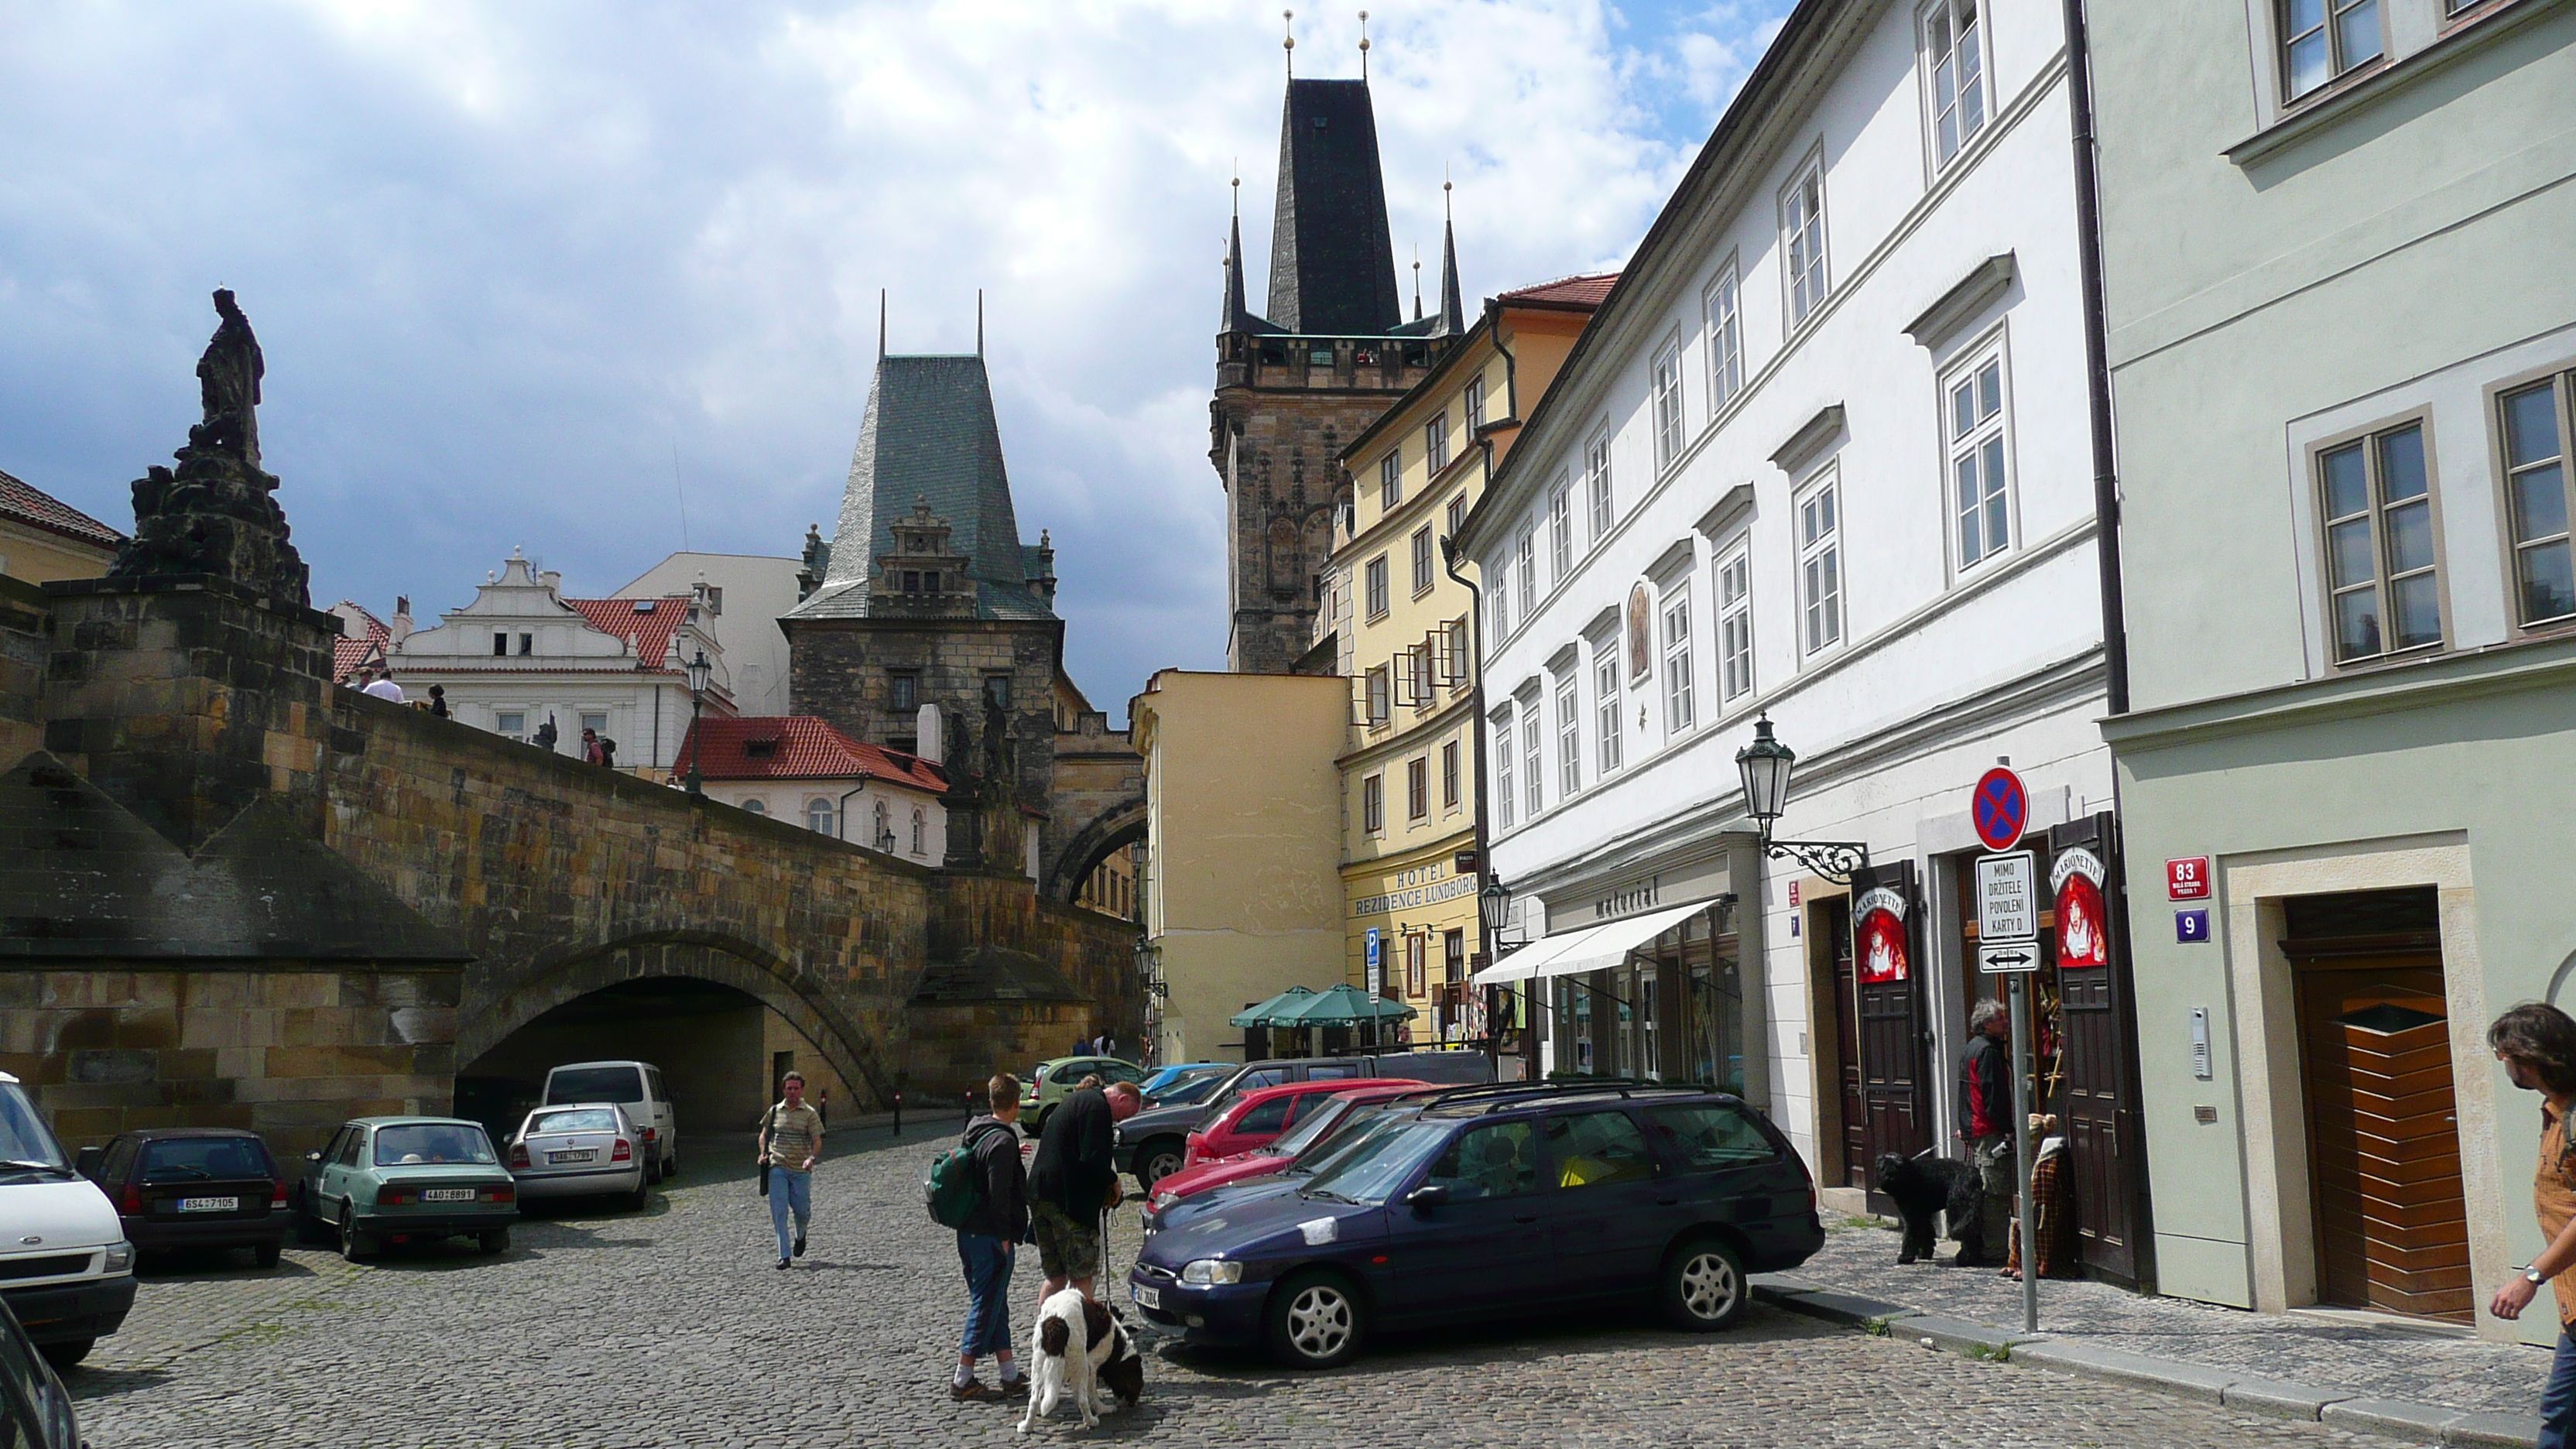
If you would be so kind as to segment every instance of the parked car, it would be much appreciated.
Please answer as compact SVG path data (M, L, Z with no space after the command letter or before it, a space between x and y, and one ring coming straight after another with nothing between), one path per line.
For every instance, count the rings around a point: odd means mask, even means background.
M0 1302L0 1446L30 1449L85 1449L70 1398L45 1356L6 1304Z
M1121 1059L1097 1056L1074 1056L1050 1060L1035 1067L1025 1081L1021 1107L1029 1133L1041 1132L1047 1115L1088 1075L1098 1074L1105 1085L1120 1082L1141 1084L1147 1074L1146 1069Z
M1350 1360L1377 1328L1533 1316L1533 1310L1651 1301L1676 1328L1707 1332L1736 1322L1748 1297L1747 1273L1793 1269L1822 1247L1812 1179L1782 1133L1738 1098L1697 1088L1498 1085L1445 1092L1382 1125L1293 1190L1246 1194L1146 1238L1128 1283L1144 1316L1198 1344L1262 1345L1288 1365L1324 1369Z
M97 1338L115 1333L135 1301L134 1247L127 1239L115 1208L95 1184L78 1174L16 1076L0 1071L0 1222L9 1226L7 1241L0 1241L0 1301L5 1301L29 1337L55 1366L67 1368L86 1356Z
M75 1165L115 1203L125 1236L141 1255L189 1249L250 1248L259 1267L274 1267L294 1222L288 1208L289 1182L258 1133L236 1128L176 1128L127 1131L100 1147L82 1148Z
M1154 1070L1139 1086L1147 1100L1165 1099L1174 1093L1186 1090L1193 1084L1212 1078L1220 1080L1234 1073L1238 1064L1219 1062L1197 1062L1170 1065Z
M1411 1079L1425 1082L1471 1084L1492 1080L1492 1060L1479 1052L1433 1052L1259 1060L1234 1069L1221 1086L1197 1102L1150 1106L1118 1126L1114 1159L1119 1171L1132 1173L1149 1196L1160 1179L1186 1164L1187 1134L1245 1093L1265 1087L1312 1080Z
M1148 1200L1142 1219L1145 1232L1160 1231L1167 1210L1221 1187L1311 1172L1316 1162L1346 1143L1357 1129L1383 1115L1392 1105L1424 1098L1420 1085L1382 1085L1334 1090L1324 1101L1303 1106L1293 1126L1270 1144L1239 1155L1203 1160L1161 1179Z
M1263 1088L1238 1098L1188 1134L1183 1171L1202 1162L1242 1156L1268 1146L1295 1124L1301 1114L1320 1111L1338 1092L1361 1088L1389 1086L1420 1090L1422 1082L1365 1078L1347 1082L1325 1079Z
M532 1109L507 1143L507 1164L521 1199L615 1194L638 1211L650 1204L641 1133L623 1107L610 1101Z
M323 1150L308 1153L296 1200L308 1231L335 1235L343 1256L354 1263L374 1256L386 1242L432 1241L454 1236L472 1236L487 1255L506 1251L517 1212L517 1188L480 1124L457 1118L404 1116L355 1119L344 1124Z
M551 1106L613 1101L622 1107L642 1134L646 1181L653 1182L678 1175L676 1114L657 1066L639 1061L604 1061L561 1065L550 1070L538 1105Z

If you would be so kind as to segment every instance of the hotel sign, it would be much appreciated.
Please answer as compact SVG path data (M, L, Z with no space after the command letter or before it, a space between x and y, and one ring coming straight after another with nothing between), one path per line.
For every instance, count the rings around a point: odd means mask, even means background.
M1444 862L1396 872L1392 878L1394 889L1381 894L1358 898L1350 913L1356 918L1420 909L1474 895L1478 884L1474 875L1453 874Z

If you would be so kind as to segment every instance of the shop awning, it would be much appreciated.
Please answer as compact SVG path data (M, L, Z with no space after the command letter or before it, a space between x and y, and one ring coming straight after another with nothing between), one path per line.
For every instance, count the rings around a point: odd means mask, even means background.
M1240 1027L1269 1026L1280 1024L1283 1017L1291 1013L1297 1005L1317 994L1309 988L1293 985L1285 991L1229 1018L1230 1024Z
M1621 965L1631 952L1691 917L1714 908L1715 898L1602 924L1552 934L1476 974L1478 985L1501 984L1587 972Z

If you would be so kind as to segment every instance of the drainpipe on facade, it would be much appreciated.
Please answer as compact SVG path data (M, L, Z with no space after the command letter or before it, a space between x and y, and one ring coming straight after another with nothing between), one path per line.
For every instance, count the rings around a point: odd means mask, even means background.
M2129 678L2120 543L2120 503L2109 374L2096 153L2084 0L2064 0L2079 256L2090 419L2108 713L2116 717L2129 711Z

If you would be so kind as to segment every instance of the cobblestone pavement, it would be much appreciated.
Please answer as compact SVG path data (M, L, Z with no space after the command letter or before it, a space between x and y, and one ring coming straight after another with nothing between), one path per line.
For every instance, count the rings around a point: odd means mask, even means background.
M775 1271L765 1210L739 1163L749 1144L695 1143L686 1177L644 1211L523 1221L507 1256L485 1260L468 1245L393 1251L380 1265L354 1268L323 1252L293 1248L277 1273L200 1264L147 1277L129 1325L70 1377L90 1440L99 1448L249 1444L503 1446L1012 1444L1018 1405L949 1403L943 1395L963 1302L951 1235L926 1221L916 1185L938 1145L916 1121L911 1137L840 1141L818 1174L813 1250L789 1272ZM2383 1445L2321 1425L2254 1418L2149 1392L1969 1360L1756 1306L1736 1332L1704 1338L1597 1320L1390 1339L1338 1374L1290 1374L1250 1357L1166 1351L1149 1360L1146 1401L1087 1436L1070 1420L1043 1426L1043 1435L1190 1445L1901 1445L2058 1446ZM1037 1295L1033 1268L1014 1279L1014 1331L1025 1335ZM1133 1258L1133 1215L1122 1215L1112 1261Z
M2473 1410L2534 1413L2552 1361L2548 1350L2525 1345L2479 1341L2466 1331L2362 1313L2260 1314L2173 1298L2143 1296L2096 1282L2045 1280L2040 1284L2040 1330L2101 1346L2388 1398ZM1819 1287L2016 1329L2022 1321L2021 1286L1988 1269L1956 1270L1936 1265L1897 1266L1898 1234L1848 1221L1835 1223L1823 1252L1786 1277Z

